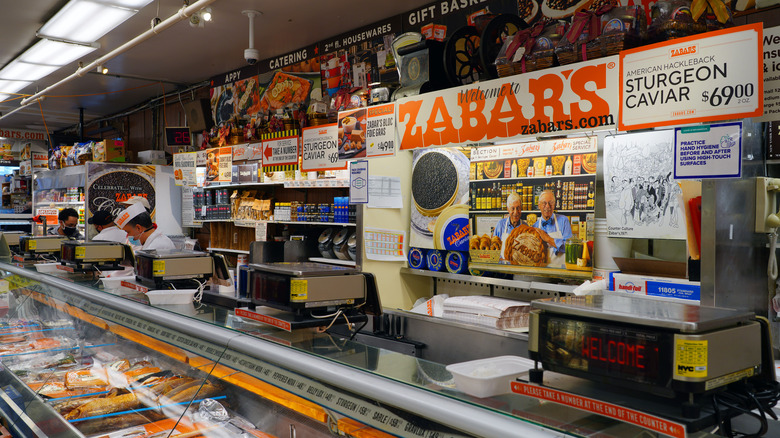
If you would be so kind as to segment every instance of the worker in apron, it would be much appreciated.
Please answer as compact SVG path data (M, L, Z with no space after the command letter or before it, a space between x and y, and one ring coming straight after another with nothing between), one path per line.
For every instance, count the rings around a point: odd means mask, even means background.
M522 211L522 200L519 194L515 193L511 193L507 198L507 205L508 215L504 218L500 219L493 231L493 235L499 237L501 240L500 253L500 262L506 263L503 257L507 239L513 229L522 223L521 217Z
M541 215L533 225L536 228L543 229L555 242L555 248L549 248L548 258L549 262L547 266L557 268L565 267L565 241L573 236L568 217L554 214L555 200L555 194L550 190L545 190L540 194L538 204Z

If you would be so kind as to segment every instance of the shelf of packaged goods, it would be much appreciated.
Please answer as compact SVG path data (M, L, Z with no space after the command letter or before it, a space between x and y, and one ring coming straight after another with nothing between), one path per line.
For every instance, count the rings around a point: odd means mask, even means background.
M202 187L200 188L207 189L235 188L249 187L262 186L280 186L284 184L283 182L261 182L259 183L249 183L227 184L215 184Z
M203 222L234 222L235 226L242 227L247 227L252 228L256 227L257 223L261 222L273 224L282 224L305 225L320 225L343 226L356 226L352 223L321 222L288 221L262 221L240 220L203 220Z
M244 254L249 255L250 252L247 250L230 249L224 248L214 248L210 247L206 249L210 250L208 251L219 252L223 252L240 254Z
M75 205L82 205L85 203L82 201L67 201L55 202L41 201L37 201L36 203L36 207L56 206Z
M541 277L560 278L579 280L590 280L592 277L592 273L590 270L586 271L577 271L560 268L546 268L542 271L537 268L512 265L491 264L483 263L470 263L469 267L474 269L520 275Z
M468 211L471 213L483 213L494 214L499 213L506 214L508 210L504 209L479 210L473 209ZM584 209L560 210L556 209L555 212L560 214L571 213L590 213L594 211L593 209ZM534 213L538 214L541 212L538 210L523 210L522 213Z
M399 272L405 274L435 278L460 281L486 285L547 291L565 293L572 293L576 286L572 285L547 283L535 281L517 280L502 279L461 274L455 274L447 272L414 269L407 267L402 267ZM496 271L494 269L485 269L481 267L486 265L480 265L480 269Z
M471 180L468 182L473 183L498 183L514 181L536 180L553 179L567 178L574 177L572 178L588 177L595 178L597 174L582 173L577 175L554 175L532 176L520 176L512 178L481 179Z
M348 188L349 186L347 180L326 179L327 180L302 180L278 182L243 183L232 184L217 184L201 187L204 189L227 189L263 186L282 186L285 188Z
M308 261L315 262L329 264L344 266L355 267L357 262L351 260L347 260L335 259L320 257L310 257Z

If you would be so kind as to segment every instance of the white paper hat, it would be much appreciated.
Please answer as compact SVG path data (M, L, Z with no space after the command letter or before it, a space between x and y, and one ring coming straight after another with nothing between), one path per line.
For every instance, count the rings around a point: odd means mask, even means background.
M140 203L134 203L124 210L119 213L114 221L116 225L120 228L122 228L127 225L129 221L142 213L147 212L143 205L139 202Z
M148 210L151 210L150 204L148 200L144 197L140 196L135 196L128 198L126 201L119 203L126 206L128 206L139 203L145 208Z

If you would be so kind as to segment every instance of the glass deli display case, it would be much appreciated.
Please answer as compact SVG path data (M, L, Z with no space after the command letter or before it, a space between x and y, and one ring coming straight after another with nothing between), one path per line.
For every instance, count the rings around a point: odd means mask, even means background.
M569 436L638 436L643 429L629 424L519 394L504 394L486 398L473 397L458 391L444 365L364 345L344 337L313 329L286 331L239 318L231 311L204 305L150 306L143 295L116 296L98 289L92 280L62 272L50 275L0 263L1 282L8 286L8 311L0 320L0 414L16 436L78 437L82 436L277 437L344 435L356 437ZM703 433L688 433L688 437L711 436Z

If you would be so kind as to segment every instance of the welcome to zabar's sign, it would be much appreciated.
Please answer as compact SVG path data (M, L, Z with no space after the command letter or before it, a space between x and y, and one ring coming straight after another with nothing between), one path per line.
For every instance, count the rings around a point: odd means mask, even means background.
M618 55L591 61L469 85L402 99L398 104L398 132L402 149L436 146L443 146L485 141L499 141L555 133L569 133L611 128L615 126L615 116L619 107L618 89L614 85L619 80Z

